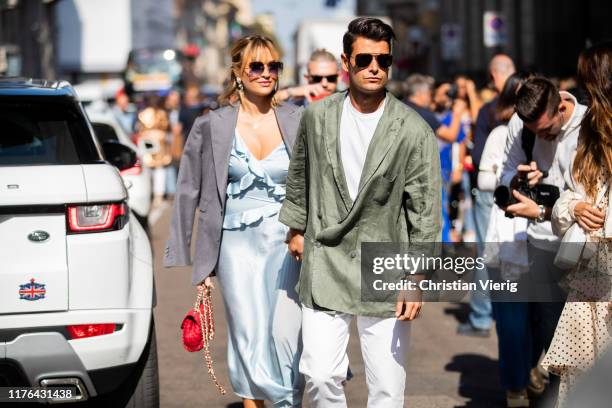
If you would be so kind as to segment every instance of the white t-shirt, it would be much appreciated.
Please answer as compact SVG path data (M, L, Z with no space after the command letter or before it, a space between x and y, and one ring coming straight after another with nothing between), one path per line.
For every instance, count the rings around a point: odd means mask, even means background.
M379 121L383 113L386 102L386 97L381 105L375 112L369 113L361 113L354 108L348 95L344 101L340 126L340 140L341 158L348 189L350 196L354 202L358 192L360 180L368 149Z

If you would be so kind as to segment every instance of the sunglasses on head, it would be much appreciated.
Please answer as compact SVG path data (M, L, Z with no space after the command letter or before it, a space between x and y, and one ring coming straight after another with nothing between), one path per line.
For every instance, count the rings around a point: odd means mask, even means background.
M377 63L380 68L385 69L389 68L392 64L393 58L391 54L377 54L361 53L355 55L355 65L359 68L367 68L371 63L373 59L376 59Z
M323 76L317 75L311 75L311 79L312 83L321 83L324 77L328 82L333 83L337 82L338 78L338 74L334 74L332 75Z
M283 68L283 63L279 61L272 61L266 64L262 62L258 61L253 61L248 64L249 71L248 72L249 76L253 76L257 77L263 75L266 65L270 75L277 77L279 73Z

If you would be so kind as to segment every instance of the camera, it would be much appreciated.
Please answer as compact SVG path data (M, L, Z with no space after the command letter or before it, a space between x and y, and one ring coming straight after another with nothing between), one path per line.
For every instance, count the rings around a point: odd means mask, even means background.
M456 99L458 95L458 86L455 84L451 84L451 85L450 89L446 92L446 95L452 100Z
M513 183L512 189L505 186L498 186L494 192L494 201L501 209L518 202L513 196L512 191L514 190L534 201L539 205L542 205L546 207L553 207L560 195L559 187L548 184L538 184L532 187L528 185L527 172L519 172L517 177ZM546 178L546 171L544 176Z

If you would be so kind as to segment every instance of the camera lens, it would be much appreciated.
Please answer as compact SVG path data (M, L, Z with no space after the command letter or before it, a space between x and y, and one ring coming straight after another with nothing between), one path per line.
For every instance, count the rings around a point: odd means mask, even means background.
M499 207L505 207L509 205L511 200L512 194L511 196L511 191L508 187L504 186L499 186L495 189L494 194L494 200L495 204Z

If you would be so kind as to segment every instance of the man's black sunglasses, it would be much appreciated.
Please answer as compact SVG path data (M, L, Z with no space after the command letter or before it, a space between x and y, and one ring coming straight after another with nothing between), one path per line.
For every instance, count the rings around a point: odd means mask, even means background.
M254 61L249 63L248 68L249 66L249 75L260 76L264 73L266 65L267 65L268 71L272 76L278 76L279 72L283 69L283 63L279 61L272 61L267 64L261 63L263 62L258 61Z
M374 58L377 62L380 68L385 69L389 68L392 64L393 58L391 54L376 54L361 53L355 55L355 65L359 68L367 68L371 63Z
M319 83L324 79L322 78L326 78L328 82L332 83L336 83L338 79L338 74L335 74L333 75L322 76L318 75L312 75L311 78L312 83Z

